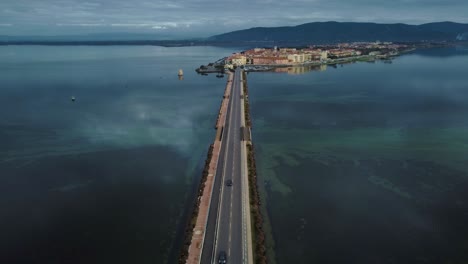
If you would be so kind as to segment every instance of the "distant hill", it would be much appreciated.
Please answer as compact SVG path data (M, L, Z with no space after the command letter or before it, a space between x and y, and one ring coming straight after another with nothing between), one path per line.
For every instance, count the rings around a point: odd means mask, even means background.
M68 35L46 36L12 36L0 35L0 41L30 41L34 42L61 41L122 41L136 41L143 40L147 41L154 40L172 40L176 38L168 34L164 34L132 33L118 32L116 33L99 33L76 35Z
M368 41L416 42L423 41L452 41L459 40L468 41L468 24L448 22L441 22L418 25L398 24L385 24L350 22L314 22L295 26L273 27L258 27L216 35L209 38L180 38L173 32L169 32L157 34L116 32L112 33L97 33L80 35L38 36L0 36L0 45L29 45L33 44L42 45L136 45L181 46L206 45L254 47L264 44L268 45L300 45L345 42Z
M468 40L468 24L455 23L451 22L441 22L418 25L398 24L384 24L370 23L348 22L314 22L296 26L284 27L257 27L249 29L236 31L213 36L208 39L214 41L237 42L241 41L250 42L287 42L322 43L351 42L362 41L445 41Z

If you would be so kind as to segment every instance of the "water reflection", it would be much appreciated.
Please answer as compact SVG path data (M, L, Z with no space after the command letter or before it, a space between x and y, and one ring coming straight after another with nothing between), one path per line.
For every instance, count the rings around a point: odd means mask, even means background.
M185 73L185 82L180 82L174 75L180 67L194 69L202 63L219 58L230 51L214 48L108 47L13 47L0 47L0 70L0 186L0 263L173 263L177 253L187 204L192 202L193 184L198 179L201 165L213 135L212 127L224 85L223 81L216 78L201 78L191 71Z
M286 73L291 75L295 75L302 74L312 71L324 71L328 68L326 64L321 64L323 65L310 65L300 66L280 67L274 68L273 71L277 73Z

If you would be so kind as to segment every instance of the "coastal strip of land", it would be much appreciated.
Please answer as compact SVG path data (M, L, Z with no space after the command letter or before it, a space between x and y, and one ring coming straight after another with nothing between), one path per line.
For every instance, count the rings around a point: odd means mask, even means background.
M218 72L224 69L233 69L240 67L246 71L273 71L282 72L289 67L299 66L316 67L336 66L338 64L350 63L360 61L371 61L382 60L390 62L391 59L401 54L415 50L419 46L408 44L376 41L378 42L367 42L345 43L325 45L312 45L304 47L283 47L257 48L241 51L224 58L220 59L213 63L209 63L207 66L202 65L196 70L198 73L206 75L208 73Z

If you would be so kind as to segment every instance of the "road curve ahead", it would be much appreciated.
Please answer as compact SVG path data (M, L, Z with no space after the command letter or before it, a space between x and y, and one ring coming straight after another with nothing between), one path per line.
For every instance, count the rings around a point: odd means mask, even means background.
M217 263L219 254L223 250L227 255L227 262L236 264L247 263L245 244L246 239L242 231L243 221L242 212L241 165L241 120L241 103L240 96L242 70L237 69L234 74L224 130L222 138L222 145L216 173L206 230L201 260L201 264ZM227 186L225 182L229 180L232 180L232 186Z

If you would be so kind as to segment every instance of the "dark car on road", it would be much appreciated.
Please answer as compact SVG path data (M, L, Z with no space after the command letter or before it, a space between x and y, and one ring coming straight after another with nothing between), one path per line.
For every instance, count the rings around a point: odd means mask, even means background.
M218 260L218 264L225 264L227 263L227 259L226 254L224 251L221 251L219 254Z
M230 179L226 181L226 185L228 186L232 186L232 179L231 181Z

